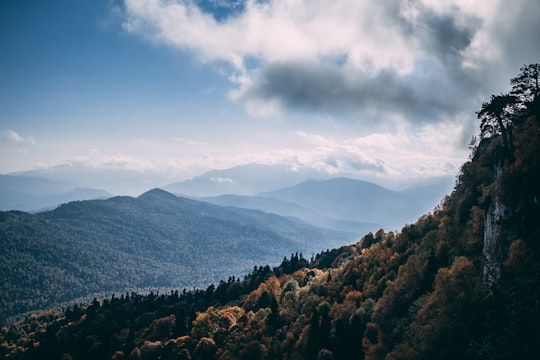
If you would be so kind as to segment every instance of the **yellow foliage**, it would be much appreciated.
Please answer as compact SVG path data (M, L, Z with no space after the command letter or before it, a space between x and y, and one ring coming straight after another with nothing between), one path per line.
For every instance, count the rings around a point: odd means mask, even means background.
M192 325L192 336L195 338L212 337L216 333L219 328L218 323L219 316L213 307L209 307L206 312L197 313L196 317Z
M509 254L507 259L504 263L505 268L513 272L517 275L522 275L529 271L533 268L534 260L533 253L524 242L520 238L510 245Z

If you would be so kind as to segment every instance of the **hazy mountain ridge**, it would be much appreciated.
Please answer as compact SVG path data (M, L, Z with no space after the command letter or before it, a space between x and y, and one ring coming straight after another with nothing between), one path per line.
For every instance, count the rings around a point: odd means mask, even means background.
M51 209L63 203L78 200L86 200L107 198L113 195L101 189L89 188L84 188L72 182L61 180L55 180L43 177L12 175L0 175L0 210L5 211L11 210L32 211L32 212Z
M43 168L38 168L26 171L22 171L10 174L11 175L30 177L39 177L48 179L54 181L67 181L77 185L75 187L88 188L96 188L103 189L108 192L115 195L129 195L140 194L151 188L162 186L164 182L163 179L167 177L162 173L150 171L141 171L119 168L96 168L82 162L69 162L69 163Z
M0 273L4 283L1 299L3 317L30 310L47 307L54 304L98 292L120 292L130 289L153 287L186 287L206 285L222 278L223 274L237 275L248 271L257 263L276 263L292 252L312 253L347 241L349 235L315 228L297 221L255 211L227 208L175 196L162 190L154 189L136 198L124 196L103 200L77 201L62 205L54 210L33 215L21 212L1 212L0 229L2 248L6 250L1 254Z
M269 213L273 213L282 216L296 218L311 225L340 231L347 231L355 235L365 233L372 231L377 231L382 226L372 223L366 223L358 221L337 219L322 215L313 210L297 204L270 197L258 196L224 195L215 197L201 198L199 200L210 202L218 205L259 210Z
M436 184L412 188L401 191L394 191L370 182L345 178L333 178L320 181L310 180L294 186L273 191L259 194L264 197L270 197L297 204L308 209L315 209L322 215L343 220L380 224L381 228L393 230L399 228L405 224L414 222L418 217L427 211L431 211L448 193L448 185L449 179L440 181Z
M292 216L312 225L332 229L352 232L358 234L376 231L381 228L388 229L397 229L405 224L414 222L419 216L434 209L450 191L454 180L449 178L444 178L433 180L422 185L399 191L394 191L370 182L346 178L331 178L324 180L309 180L292 186L258 194L254 196L224 195L213 197L203 197L198 199L219 205L261 210L283 216Z
M228 194L245 195L254 195L261 192L268 191L300 183L308 179L320 179L329 178L330 174L307 168L293 170L288 166L280 165L246 164L227 169L219 170L212 170L187 180L170 184L163 187L164 190L177 194L198 197L210 197Z

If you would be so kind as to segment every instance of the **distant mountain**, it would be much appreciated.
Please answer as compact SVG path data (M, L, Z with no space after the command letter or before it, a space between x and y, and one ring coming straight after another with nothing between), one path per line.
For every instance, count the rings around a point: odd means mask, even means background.
M256 264L276 264L286 255L297 252L310 254L348 242L348 235L335 231L321 230L294 220L252 210L222 207L203 202L178 197L157 188L136 198L128 197L116 197L105 200L78 201L65 204L54 210L33 215L17 211L0 212L0 277L4 285L0 288L0 313L5 321L6 316L46 307L93 293L123 292L132 289L203 286L221 279L225 276L247 273Z
M409 196L423 196L427 195L432 196L439 196L442 194L449 195L452 191L455 185L456 177L445 176L443 177L430 178L413 185L415 186L410 186L401 191L405 193Z
M297 185L259 194L263 197L276 199L301 206L301 207L313 210L326 217L343 220L379 224L386 229L398 229L406 223L412 223L421 215L435 207L449 191L449 186L444 184L442 180L437 183L400 191L391 190L370 182L345 178L333 178L333 179L318 181L310 180Z
M0 210L12 210L35 211L53 208L63 203L76 200L86 200L112 197L112 195L104 190L87 188L80 188L75 184L67 181L53 180L42 177L23 176L11 175L0 175Z
M0 201L3 202L10 199L10 195L19 194L23 193L32 196L44 196L67 192L77 187L77 185L68 181L52 180L44 177L28 176L14 175L8 174L10 175L0 175Z
M32 208L28 207L28 211L33 212L38 212L42 211L51 210L62 204L74 201L106 199L114 196L106 191L100 189L84 188L76 188L66 193L50 196L44 198L40 201L36 201L32 203ZM41 206L35 206L40 204L41 202Z
M255 196L227 195L223 195L216 197L200 198L200 200L223 206L227 206L250 209L254 209L287 217L293 217L314 226L336 230L350 232L352 241L357 238L359 234L364 234L370 232L375 232L382 227L374 223L366 223L358 221L338 219L322 215L314 210L301 206L297 204L269 197Z
M167 185L162 188L165 190L177 194L199 197L210 197L228 194L245 195L251 195L284 187L294 185L309 179L321 179L328 178L329 174L306 168L292 170L289 166L278 165L247 164L223 170L213 170L188 180Z
M82 163L74 163L64 164L46 168L35 169L28 171L14 173L9 175L14 175L30 177L40 177L49 179L55 181L68 181L82 188L99 188L116 195L138 195L152 188L161 186L167 182L167 174L149 171L144 172L132 170L120 169L111 169L95 168L89 167Z

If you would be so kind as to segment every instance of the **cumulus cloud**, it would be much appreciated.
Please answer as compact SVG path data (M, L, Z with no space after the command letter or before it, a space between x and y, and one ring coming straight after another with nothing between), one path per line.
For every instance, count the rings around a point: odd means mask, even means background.
M289 108L332 111L354 111L367 118L383 118L397 114L411 121L430 121L447 120L464 111L470 112L487 94L502 90L522 64L539 61L540 49L535 44L540 33L540 3L532 0L518 0L510 3L499 0L482 0L473 2L462 0L431 0L351 1L299 0L235 1L224 17L222 2L196 1L125 0L126 15L123 26L129 32L179 48L194 52L201 60L225 62L231 65L231 98L244 103L247 111L253 115L270 116Z

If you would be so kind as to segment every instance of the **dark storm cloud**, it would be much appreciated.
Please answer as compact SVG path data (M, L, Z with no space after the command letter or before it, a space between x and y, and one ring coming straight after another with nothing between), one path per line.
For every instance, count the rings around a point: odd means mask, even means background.
M410 18L407 17L402 13L401 2L397 1L393 6L387 6L385 13L386 16L385 21L393 26L397 26L402 32L405 37L417 39L426 52L443 62L452 61L460 57L460 53L470 45L475 33L479 28L480 20L469 16L461 15L458 19L454 14L442 13L438 13L433 10L421 5L421 2L413 2L419 11L416 15Z
M400 2L391 2L378 20L398 29L406 40L418 47L410 50L417 53L414 73L403 76L396 69L388 69L377 72L366 72L335 62L320 61L315 63L286 61L278 63L269 63L261 69L253 84L245 94L245 99L276 100L289 109L301 108L309 110L339 112L350 110L381 119L388 115L399 115L412 122L428 122L450 119L462 113L474 118L474 112L489 94L507 90L510 78L515 75L523 64L540 61L540 48L536 44L540 35L540 22L536 17L540 12L540 3L526 1L513 4L509 11L501 11L497 25L485 24L484 20L455 12L438 12L416 3L420 10L414 18L405 18L400 10ZM487 47L477 50L476 66L468 67L464 65L470 60L470 51L475 36L480 30L490 41ZM491 45L499 51L490 57Z
M440 16L428 12L423 17L426 39L425 44L427 51L432 52L440 60L445 63L459 61L461 56L460 52L467 48L470 44L474 34L474 29L458 25L455 19L448 15Z
M479 0L474 2L425 0L338 0L330 2L319 0L282 1L278 0L254 1L233 0L163 1L126 0L130 11L124 28L147 35L149 29L145 24L150 23L156 38L177 47L195 52L206 62L223 61L230 63L234 69L230 79L238 87L230 92L230 99L244 101L247 111L256 116L267 116L278 113L280 107L337 113L350 111L380 119L395 115L414 121L435 121L472 116L484 100L494 93L508 91L510 78L516 75L522 65L540 61L540 48L537 44L540 33L540 2L536 0ZM194 2L202 12L190 11Z
M263 71L259 80L246 95L250 97L267 100L279 99L284 105L292 108L297 107L318 110L358 109L371 115L398 113L410 118L420 121L432 121L442 113L450 114L457 111L459 107L455 98L444 89L432 77L422 78L409 76L401 77L396 73L385 71L372 75L350 71L331 65L311 65L303 63L280 63L268 65ZM453 85L445 84L448 88Z
M499 46L503 57L503 61L499 69L492 71L492 75L504 75L509 71L512 75L516 75L520 67L527 64L540 62L540 2L536 0L524 0L517 2L507 2L497 20L497 25L493 29L493 43ZM495 64L490 64L486 67L490 70L493 69ZM498 74L494 72L498 70Z
M478 95L481 83L473 76L463 70L461 64L463 51L470 45L477 27L472 18L460 24L448 14L436 14L431 11L422 12L413 22L405 20L397 11L396 7L388 7L386 16L391 17L388 21L398 27L405 36L418 39L426 59L417 62L418 71L410 75L402 76L396 71L386 70L375 73L368 73L344 67L336 63L317 64L296 62L271 63L262 69L254 84L246 94L246 98L255 98L259 100L278 100L289 108L299 108L330 111L359 110L370 115L379 115L398 114L412 121L434 121L456 115Z

